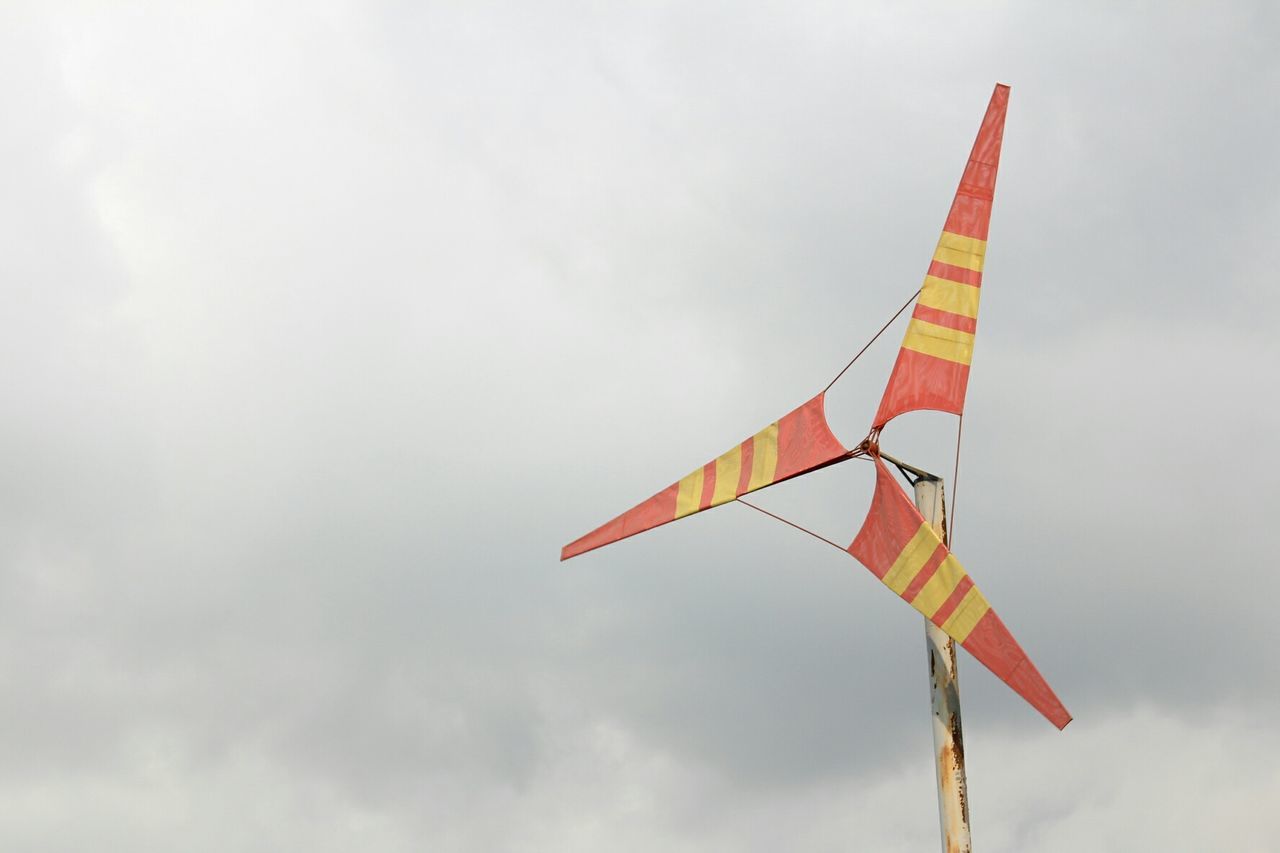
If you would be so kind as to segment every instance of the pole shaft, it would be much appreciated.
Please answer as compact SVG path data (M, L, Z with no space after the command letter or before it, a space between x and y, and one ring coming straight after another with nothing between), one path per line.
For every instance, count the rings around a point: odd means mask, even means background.
M963 742L954 641L930 621L925 619L932 706L932 720L943 853L970 853L971 847ZM945 541L945 501L942 479L922 478L915 483L915 502L923 517Z

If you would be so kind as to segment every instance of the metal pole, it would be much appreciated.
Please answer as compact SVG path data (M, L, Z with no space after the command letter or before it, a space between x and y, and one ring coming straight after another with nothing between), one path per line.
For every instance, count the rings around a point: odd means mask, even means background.
M954 641L930 621L925 619L927 648L931 689L933 733L943 853L971 853L971 844L963 744ZM916 505L925 519L942 539L946 540L945 499L942 479L926 474L914 482Z

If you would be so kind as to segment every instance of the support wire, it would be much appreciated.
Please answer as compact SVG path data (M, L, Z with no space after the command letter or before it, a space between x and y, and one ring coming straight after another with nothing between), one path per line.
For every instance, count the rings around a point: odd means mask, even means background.
M751 503L739 497L735 500L740 503L805 533L819 540L828 544L846 554L848 549L825 537L802 526Z
M947 537L946 542L947 548L951 550L954 534L954 527L958 490L958 473L960 465L961 442L963 425L963 412L958 415L957 434L951 496L948 522L946 530Z
M867 343L831 381L823 390L823 394L829 390L860 357L901 314L921 293L922 288L916 291L898 310L893 316Z

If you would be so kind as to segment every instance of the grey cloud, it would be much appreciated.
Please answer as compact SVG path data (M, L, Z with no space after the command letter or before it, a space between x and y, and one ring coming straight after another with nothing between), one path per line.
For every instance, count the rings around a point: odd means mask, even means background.
M1264 387L1276 357L1269 255L1277 208L1274 15L1265 4L1152 10L805 6L799 9L661 5L626 11L576 5L227 7L196 12L141 6L128 13L88 3L5 11L2 281L0 619L6 846L24 849L714 849L899 849L935 843L919 622L849 558L739 507L726 507L559 566L558 547L815 393L916 286L992 81L1014 84L956 509L958 552L1079 719L1060 736L968 658L962 664L978 832L995 848L1052 850L1105 825L1117 848L1201 849L1208 822L1174 835L1159 821L1170 739L1226 746L1190 750L1231 822L1233 849L1264 849L1258 815L1232 804L1275 795L1244 722L1274 713L1276 670L1265 656L1276 583L1258 560L1276 505L1265 485L1277 412ZM865 509L869 472L854 463L769 490L760 501L847 542ZM831 419L843 440L859 440L893 355L896 328L832 391ZM925 414L894 425L892 449L950 477L954 422Z

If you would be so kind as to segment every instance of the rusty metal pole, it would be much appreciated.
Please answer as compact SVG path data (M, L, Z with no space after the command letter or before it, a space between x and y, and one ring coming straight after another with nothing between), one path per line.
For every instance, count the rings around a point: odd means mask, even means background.
M948 853L971 853L967 790L954 641L930 621L925 619L927 649L931 690L934 746L943 852ZM945 542L946 538L946 522L943 480L928 474L914 481L915 502L924 518Z

